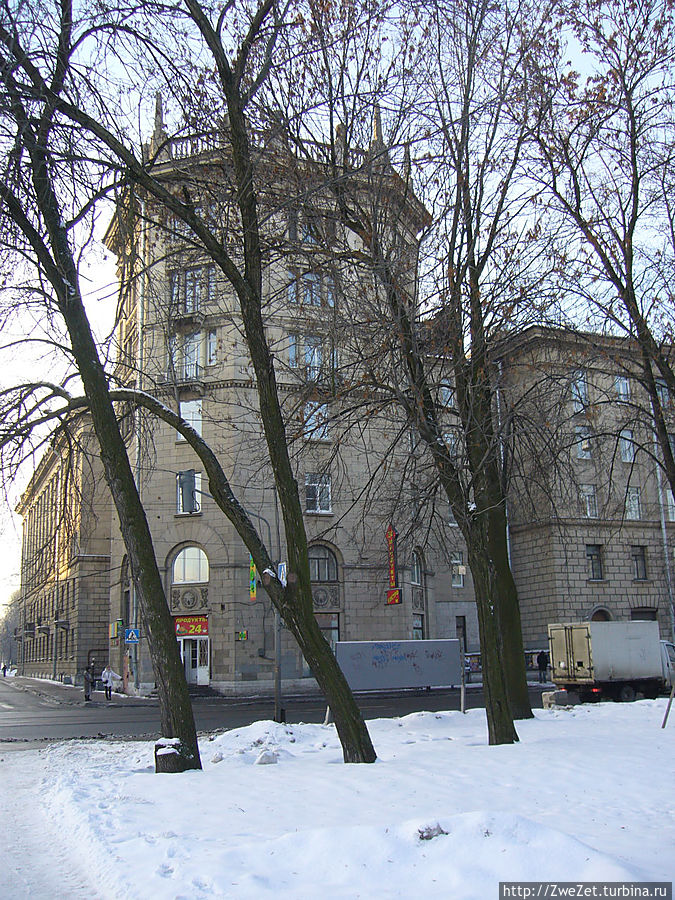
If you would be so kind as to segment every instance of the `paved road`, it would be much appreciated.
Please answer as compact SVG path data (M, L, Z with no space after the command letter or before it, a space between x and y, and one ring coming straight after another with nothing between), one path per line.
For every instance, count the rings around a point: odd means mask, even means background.
M111 703L106 702L102 692L96 692L92 701L85 704L81 690L32 679L0 677L0 742L29 742L50 739L106 736L147 737L159 733L159 717L157 701L116 696ZM204 732L247 725L256 720L273 718L273 704L270 699L236 700L220 697L194 697L193 706L198 731ZM459 689L416 691L382 695L359 695L358 702L366 718L394 716L422 710L434 711L459 708ZM322 722L325 715L325 704L318 696L285 698L283 704L288 722ZM467 708L484 706L482 690L476 685L467 688ZM541 686L531 685L530 694L533 707L541 707Z

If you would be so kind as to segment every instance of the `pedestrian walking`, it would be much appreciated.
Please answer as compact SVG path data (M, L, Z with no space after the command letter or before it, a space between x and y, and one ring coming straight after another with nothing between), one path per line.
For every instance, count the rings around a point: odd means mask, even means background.
M84 701L91 701L91 696L92 684L94 680L93 673L93 669L85 668L83 675L84 693Z
M6 664L3 663L2 668L2 673L3 677L6 677L7 668Z
M109 665L106 665L102 673L101 678L102 679L105 691L106 699L110 701L112 698L112 694L113 682L121 680L121 676L114 672Z
M537 662L539 673L539 682L544 683L547 681L547 671L549 664L549 658L548 654L545 650L541 650L537 656Z

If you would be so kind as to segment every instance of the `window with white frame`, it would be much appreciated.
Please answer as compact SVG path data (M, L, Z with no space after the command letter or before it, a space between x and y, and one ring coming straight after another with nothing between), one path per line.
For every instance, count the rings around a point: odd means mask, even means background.
M195 380L201 377L201 354L202 334L199 332L184 335L182 343L182 351L181 370L180 374L184 380Z
M422 586L423 567L421 554L417 551L413 551L411 559L411 583L418 586Z
M172 569L172 584L205 583L209 581L209 565L207 555L200 547L190 546L181 550L175 557Z
M666 516L668 521L672 522L675 521L675 498L671 489L667 488L665 490Z
M587 374L585 370L579 370L573 374L570 386L573 407L575 412L582 412L588 405L588 387Z
M307 512L320 513L330 513L332 509L331 486L331 477L329 473L306 473L305 478L305 493L306 503L305 508Z
M638 487L630 486L626 488L625 501L625 518L629 520L641 520L641 509L640 488Z
M615 375L615 388L618 401L623 402L629 402L631 394L630 391L630 381L628 377L624 375Z
M294 304L300 303L306 306L319 307L325 305L332 308L335 303L335 283L333 277L329 275L324 275L315 271L306 271L301 274L289 269L287 273L287 298L289 303Z
M202 402L199 398L194 400L189 400L181 401L179 407L180 416L200 435L202 434ZM179 433L177 440L185 440Z
M321 280L319 274L315 272L305 272L302 276L302 299L304 304L312 306L321 306Z
M310 577L312 582L337 582L338 576L337 560L335 555L331 549L322 545L313 545L308 548L308 552L310 571Z
M452 587L463 588L466 570L463 558L463 551L454 551L451 556L451 583Z
M197 312L202 308L205 302L213 300L215 289L215 266L209 265L174 271L169 274L170 295L173 312L179 314L189 314Z
M206 364L209 366L215 365L218 361L218 349L217 332L214 328L207 331L206 348Z
M294 368L304 368L307 377L311 380L316 380L321 373L323 358L323 342L321 336L310 334L289 334L289 367Z
M288 270L287 275L287 296L288 302L293 304L297 303L298 297L298 286L297 275L293 270Z
M634 580L643 581L647 580L646 547L644 546L633 545L631 548L631 556Z
M636 450L634 438L634 432L630 429L623 429L620 433L619 439L620 457L623 462L631 463L634 462L636 454Z
M575 432L576 454L578 459L592 459L592 434L590 426L575 426Z
M201 512L202 480L202 473L193 473L194 483L192 487L193 493L193 498L185 498L185 487L182 483L181 478L181 472L176 476L176 514L192 514ZM186 510L186 503L188 505Z
M588 518L598 518L597 494L595 484L581 484L579 490L581 507L583 515Z
M328 417L326 404L316 401L306 401L304 411L304 433L307 438L315 440L328 440L329 436Z
M440 404L445 407L453 407L455 404L455 390L453 385L449 383L441 383L439 391L439 396Z

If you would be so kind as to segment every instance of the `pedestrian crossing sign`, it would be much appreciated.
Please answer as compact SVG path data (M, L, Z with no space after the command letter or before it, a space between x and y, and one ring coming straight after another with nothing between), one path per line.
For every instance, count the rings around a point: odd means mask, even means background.
M139 642L140 638L140 628L125 628L125 644L134 644Z

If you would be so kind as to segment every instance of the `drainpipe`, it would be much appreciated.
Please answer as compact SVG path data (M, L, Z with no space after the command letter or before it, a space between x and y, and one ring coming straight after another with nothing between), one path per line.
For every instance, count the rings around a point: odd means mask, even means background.
M140 205L141 227L141 269L137 302L137 336L138 342L137 367L138 371L137 380L139 390L143 390L144 359L145 292L147 272L147 241L146 204L145 200L141 200ZM135 478L139 499L142 503L141 455L142 450L141 429L141 411L139 407L136 411L135 457ZM132 654L134 673L134 687L137 692L140 685L138 643L133 643L132 648ZM139 608L136 588L132 580L132 618L134 627L139 628Z
M503 382L503 361L499 359L497 364L499 376L499 383L496 390L496 399L498 423L500 451L502 467L502 475L504 475L505 469L505 445L503 433L502 412L501 385ZM502 481L502 488L504 491L504 503L506 526L507 558L510 568L512 564L511 555L511 546L510 527L508 511L508 504L506 494L505 485Z

